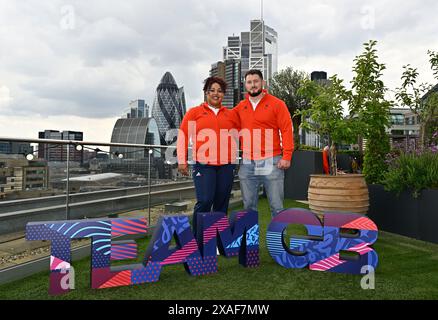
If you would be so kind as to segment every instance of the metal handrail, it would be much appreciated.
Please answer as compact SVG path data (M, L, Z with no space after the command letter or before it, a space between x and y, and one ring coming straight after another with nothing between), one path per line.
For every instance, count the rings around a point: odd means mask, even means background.
M0 141L24 142L37 143L53 144L76 145L83 145L106 146L132 147L156 148L177 148L173 145L166 145L168 146L160 145L137 144L127 143L112 143L88 141L72 140L62 140L50 139L28 138L20 138L4 137L0 136Z
M71 140L44 139L38 138L21 138L0 136L0 141L33 143L65 145L70 146L84 146L127 147L142 148L151 150L154 149L165 149L170 148L175 149L177 145L163 145L141 144L129 143L99 142L93 141ZM67 183L65 195L66 201L65 199L66 219L70 220L70 188L69 184L70 180L70 148L67 148L67 160L66 162L67 166L66 171L67 179ZM148 184L148 219L150 224L150 218L151 212L150 197L152 193L151 188L151 176L150 172L151 168L151 152L148 152L148 158L149 170L147 174ZM192 149L192 147L188 147L188 149ZM100 150L106 152L108 151Z
M101 146L112 147L110 146L119 147L126 147L143 148L151 150L154 149L166 149L171 148L175 149L177 147L174 145L167 145L165 146L161 145L139 144L127 143L99 142L93 141L71 140L46 139L34 138L27 138L5 137L0 137L0 141L33 143L52 144L65 145L69 146L71 145L75 146L79 145L84 146ZM67 158L66 165L67 163L66 173L67 177L66 196L65 194L66 200L65 206L66 212L66 219L69 220L70 218L70 195L69 184L70 180L69 178L70 174L69 170L70 158L70 148L67 148ZM148 185L149 183L148 192L149 196L148 209L148 219L150 224L150 205L151 185L150 187L151 179L150 171L151 157L151 152L149 152L148 155L149 170L148 171Z

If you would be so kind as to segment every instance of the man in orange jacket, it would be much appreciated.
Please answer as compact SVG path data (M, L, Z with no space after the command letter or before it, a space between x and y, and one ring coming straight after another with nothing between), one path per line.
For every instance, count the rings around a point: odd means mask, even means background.
M269 200L272 217L276 215L283 209L284 193L284 171L290 167L292 155L294 149L292 120L286 104L281 100L269 94L263 87L264 83L262 73L258 70L249 70L245 75L245 88L247 92L246 98L233 109L239 116L241 127L240 135L243 154L239 172L239 176L243 200L245 209L257 210L259 185L264 185Z

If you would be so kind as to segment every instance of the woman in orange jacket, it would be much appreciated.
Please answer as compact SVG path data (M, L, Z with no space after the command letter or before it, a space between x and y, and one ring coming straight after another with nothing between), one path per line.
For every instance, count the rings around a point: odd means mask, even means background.
M179 131L177 145L178 171L184 175L188 175L188 165L187 161L189 140L192 141L193 158L195 162L192 174L195 186L197 201L194 208L193 217L193 229L196 234L197 214L207 212L222 212L227 213L229 200L234 178L234 172L237 155L237 138L240 125L238 116L233 112L222 105L227 83L220 77L209 77L205 81L203 90L205 94L205 102L198 106L190 109L184 117Z

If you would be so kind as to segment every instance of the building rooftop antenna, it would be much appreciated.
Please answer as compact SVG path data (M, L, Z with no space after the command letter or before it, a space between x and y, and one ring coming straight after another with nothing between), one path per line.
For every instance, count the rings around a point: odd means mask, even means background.
M261 21L263 21L263 0L261 0Z

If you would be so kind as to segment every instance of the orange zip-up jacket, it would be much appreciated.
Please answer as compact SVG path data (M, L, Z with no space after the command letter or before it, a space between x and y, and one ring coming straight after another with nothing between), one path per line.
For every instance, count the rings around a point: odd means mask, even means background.
M243 159L259 160L283 154L281 159L291 161L292 155L294 149L293 132L293 126L290 114L286 105L283 101L268 93L264 89L264 95L254 110L247 93L245 100L242 101L233 109L239 116L242 131L240 135L241 143L241 148L243 152ZM245 129L249 132L251 141L244 141L249 139L245 134Z
M225 107L221 106L217 115L210 109L207 103L204 103L199 106L191 108L185 115L180 126L177 143L177 156L179 164L187 164L188 148L189 139L193 144L193 160L204 164L217 165L222 165L230 163L236 163L238 130L240 130L240 123L239 118L236 113Z

